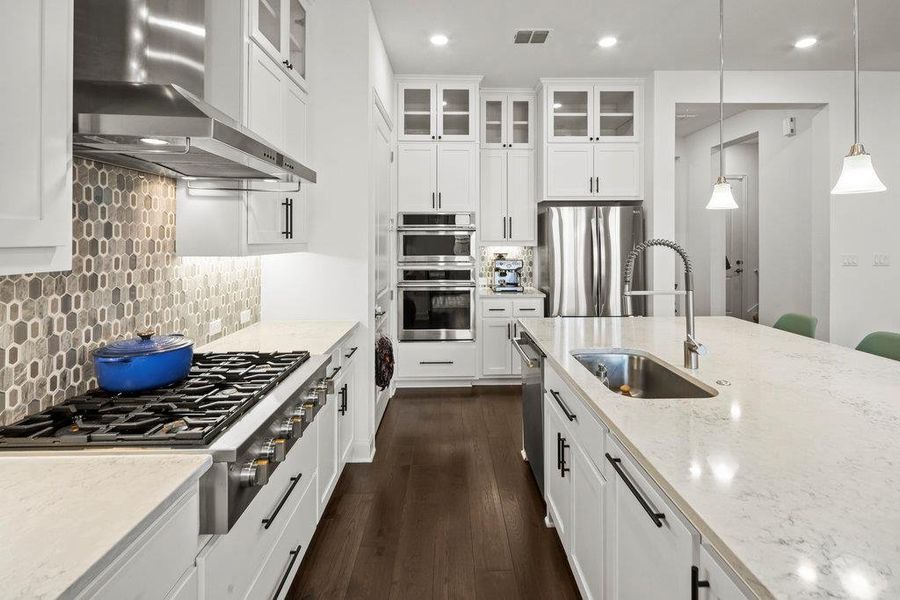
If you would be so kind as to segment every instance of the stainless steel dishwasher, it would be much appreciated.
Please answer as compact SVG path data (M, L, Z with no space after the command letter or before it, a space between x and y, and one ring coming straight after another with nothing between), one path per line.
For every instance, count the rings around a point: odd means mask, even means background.
M524 457L529 463L537 484L543 497L544 491L543 428L543 367L544 355L532 339L525 332L520 332L520 337L512 342L520 355L522 364L523 432L523 451Z

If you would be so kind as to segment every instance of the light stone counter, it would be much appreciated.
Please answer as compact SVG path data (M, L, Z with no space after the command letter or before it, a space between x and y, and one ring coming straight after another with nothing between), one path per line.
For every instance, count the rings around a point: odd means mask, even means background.
M679 318L521 319L522 325L573 387L708 541L761 597L800 599L821 598L900 598L900 363L728 317L697 318L697 338L710 349L693 376L719 391L717 398L689 400L641 400L613 394L570 355L574 349L611 347L641 349L681 369L684 320Z
M546 294L535 288L526 286L522 292L497 292L488 286L481 286L479 289L479 295L483 298L509 298L513 299L522 298L544 298Z
M266 321L257 323L204 345L196 350L200 352L267 352L307 350L313 355L328 353L355 330L358 322L352 321Z
M5 454L0 458L0 591L0 597L14 599L49 599L74 597L151 524L211 466L211 456L198 454L176 454L105 455L84 453L47 455Z

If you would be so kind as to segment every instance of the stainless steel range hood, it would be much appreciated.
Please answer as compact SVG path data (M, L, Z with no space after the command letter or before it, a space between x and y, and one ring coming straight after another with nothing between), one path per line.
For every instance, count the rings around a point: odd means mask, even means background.
M172 2L168 0L76 0L75 5L75 26L73 152L77 155L138 170L178 178L206 181L265 181L270 188L278 182L298 185L301 180L316 182L316 171L288 156L200 98L204 88L206 42L204 2ZM229 189L251 189L248 184L231 184Z

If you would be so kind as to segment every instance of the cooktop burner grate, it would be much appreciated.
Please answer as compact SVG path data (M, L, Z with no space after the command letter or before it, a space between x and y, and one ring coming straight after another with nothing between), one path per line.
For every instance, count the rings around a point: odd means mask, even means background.
M200 446L208 444L287 376L309 359L309 352L301 351L278 353L221 353L195 354L188 378L176 384L136 394L113 394L97 389L72 398L11 425L0 428L0 449L17 448L108 446Z

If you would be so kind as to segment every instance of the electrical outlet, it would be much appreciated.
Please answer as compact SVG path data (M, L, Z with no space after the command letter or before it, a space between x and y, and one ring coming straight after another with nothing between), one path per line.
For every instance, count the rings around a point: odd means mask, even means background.
M858 255L852 254L841 255L841 265L845 267L854 267L859 266L859 260Z
M240 316L240 324L244 324L249 323L252 317L252 312L248 309L241 311Z
M879 253L875 253L873 257L873 266L880 266L878 267L886 266L890 266L890 258L888 254Z
M212 336L220 334L222 331L223 327L221 319L215 319L209 323L208 334Z

